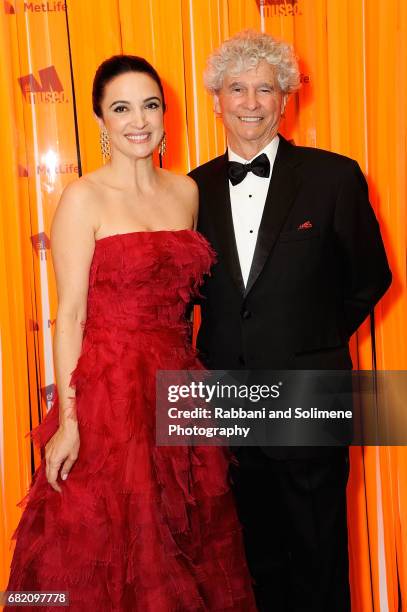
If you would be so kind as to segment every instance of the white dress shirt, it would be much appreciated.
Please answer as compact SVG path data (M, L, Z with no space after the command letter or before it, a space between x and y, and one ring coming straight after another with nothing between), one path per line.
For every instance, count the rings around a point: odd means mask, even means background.
M234 230L237 248L243 280L246 287L253 258L258 233L266 199L279 142L279 137L275 136L271 142L251 159L247 160L241 157L228 148L228 160L246 164L263 153L267 155L270 162L270 175L267 179L260 177L251 172L238 184L233 186L229 180L229 187Z

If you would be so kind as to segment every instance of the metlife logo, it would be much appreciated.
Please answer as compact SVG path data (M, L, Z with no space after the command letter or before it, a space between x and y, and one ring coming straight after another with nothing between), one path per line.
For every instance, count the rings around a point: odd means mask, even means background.
M12 15L21 10L25 13L60 13L66 11L66 5L64 1L39 3L33 2L25 2L22 4L17 4L12 2L8 0L4 0L4 10L6 14Z

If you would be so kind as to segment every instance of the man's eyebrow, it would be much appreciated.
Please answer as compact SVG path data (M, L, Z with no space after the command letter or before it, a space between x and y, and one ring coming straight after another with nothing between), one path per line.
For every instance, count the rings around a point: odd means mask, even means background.
M235 86L246 87L247 85L246 83L238 81L233 81L227 86L230 88L231 88ZM274 87L274 84L270 82L262 82L258 84L257 83L256 87L270 87L270 88Z

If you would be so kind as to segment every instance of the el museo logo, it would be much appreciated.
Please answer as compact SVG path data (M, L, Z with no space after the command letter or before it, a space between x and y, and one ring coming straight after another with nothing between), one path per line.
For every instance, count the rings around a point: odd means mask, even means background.
M264 14L265 17L288 16L302 15L303 13L300 0L257 0L259 8L263 8Z
M4 2L4 9L6 14L15 14L15 9L12 3L6 0Z
M61 81L54 65L52 65L38 70L38 79L34 74L30 74L17 78L24 97L26 101L33 104L44 103L58 103L69 102L65 96L65 92Z

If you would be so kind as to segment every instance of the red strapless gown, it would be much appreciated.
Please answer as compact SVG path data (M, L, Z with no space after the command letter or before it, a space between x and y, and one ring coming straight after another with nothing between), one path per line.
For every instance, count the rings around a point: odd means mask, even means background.
M198 233L188 230L175 231L141 232L110 236L97 241L90 271L87 318L81 355L72 376L76 391L81 444L78 458L65 482L59 481L63 494L56 493L46 481L44 463L38 469L27 497L25 510L15 534L16 542L8 590L55 590L70 591L70 611L125 612L255 611L251 583L245 562L240 531L227 478L229 459L224 449L213 447L155 447L155 374L157 369L195 369L202 368L190 343L190 326L184 317L185 308L213 263L214 255L205 239ZM57 399L45 420L31 435L43 447L58 428L58 403ZM31 610L56 610L50 607L36 607Z

